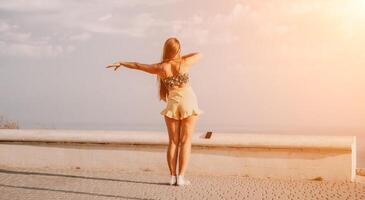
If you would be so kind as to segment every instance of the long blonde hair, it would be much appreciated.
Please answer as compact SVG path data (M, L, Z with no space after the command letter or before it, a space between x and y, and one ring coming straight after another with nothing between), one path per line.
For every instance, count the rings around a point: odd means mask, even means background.
M163 50L161 61L161 63L166 62L173 60L180 60L181 58L181 53L180 55L181 49L180 43L178 39L174 37L171 37L166 40L164 45ZM166 102L167 100L166 101L168 94L168 90L158 75L157 76L157 80L159 91L159 98L160 102L162 100Z

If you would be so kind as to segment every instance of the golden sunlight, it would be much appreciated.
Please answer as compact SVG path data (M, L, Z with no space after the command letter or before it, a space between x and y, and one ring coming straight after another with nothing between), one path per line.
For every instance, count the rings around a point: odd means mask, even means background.
M348 16L352 21L355 20L355 21L360 20L364 20L365 18L365 0L354 0L346 2L347 5L343 7L346 9L346 13Z

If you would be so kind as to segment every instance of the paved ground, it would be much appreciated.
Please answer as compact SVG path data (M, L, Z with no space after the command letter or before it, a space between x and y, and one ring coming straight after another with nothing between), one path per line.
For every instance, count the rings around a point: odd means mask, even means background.
M75 170L37 169L38 170L8 168L0 167L0 200L44 200L48 199L57 200L91 200L120 199L133 199L137 200L144 199L197 199L201 200L206 199L212 200L217 199L248 199L253 200L260 199L296 199L294 200L303 199L308 200L312 199L339 200L365 200L365 184L348 182L310 181L267 179L262 179L249 177L227 176L190 176L186 173L185 177L191 181L192 185L182 187L176 186L169 186L167 183L169 179L168 174L159 174L147 171L138 173Z

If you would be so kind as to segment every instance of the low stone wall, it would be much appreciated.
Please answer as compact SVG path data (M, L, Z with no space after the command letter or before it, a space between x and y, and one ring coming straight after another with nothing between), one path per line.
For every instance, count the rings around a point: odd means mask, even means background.
M192 150L186 174L238 175L244 176L320 180L342 180L355 181L356 175L356 136L332 136L256 134L220 133L213 132L209 139L205 138L205 133L194 133L192 137ZM0 133L0 165L14 167L39 168L76 168L96 170L156 171L154 172L169 174L166 157L168 141L168 134L163 132L76 130L2 129Z

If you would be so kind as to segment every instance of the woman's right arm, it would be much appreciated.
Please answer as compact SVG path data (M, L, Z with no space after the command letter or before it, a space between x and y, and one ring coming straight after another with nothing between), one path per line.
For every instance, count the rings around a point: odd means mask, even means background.
M198 52L193 52L195 53L190 53L183 56L182 57L182 58L189 66L193 64L202 57L202 54Z
M120 61L115 63L114 63L107 66L106 68L108 68L115 67L114 71L115 70L121 66L124 66L128 68L143 71L152 74L157 74L162 70L164 63L158 62L160 63L148 64L144 64L136 62L128 62Z

